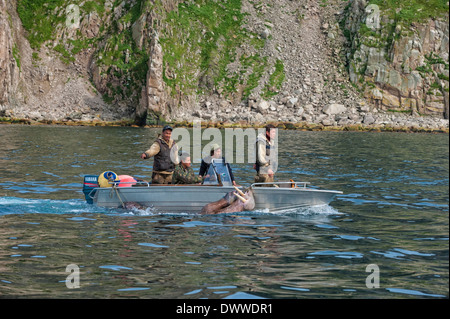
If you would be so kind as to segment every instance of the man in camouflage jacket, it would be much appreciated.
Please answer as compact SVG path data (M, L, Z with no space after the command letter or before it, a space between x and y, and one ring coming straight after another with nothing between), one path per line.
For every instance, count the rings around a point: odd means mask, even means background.
M190 156L185 153L181 156L181 160L180 164L176 166L172 178L172 184L198 184L202 182L202 177L194 173L194 172L191 166Z

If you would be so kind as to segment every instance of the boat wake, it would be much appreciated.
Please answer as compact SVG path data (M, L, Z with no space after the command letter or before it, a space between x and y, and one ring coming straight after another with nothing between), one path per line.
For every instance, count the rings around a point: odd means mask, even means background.
M58 200L48 199L36 199L12 197L0 197L0 216L12 214L70 214L93 213L97 213L127 215L142 216L165 215L178 215L182 216L197 215L201 215L198 213L185 212L169 213L159 212L152 207L132 207L111 209L88 204L81 199ZM285 210L270 213L268 209L260 210L236 212L224 213L219 215L298 215L302 216L325 215L330 215L343 214L334 208L328 205L315 206Z
M0 216L14 214L70 214L93 213L101 213L108 212L108 209L96 207L95 206L87 204L84 200L80 199L58 200L46 199L36 199L12 197L0 197Z
M153 207L140 208L136 207L133 207L129 208L121 208L117 209L117 211L121 211L123 214L128 215L144 216L148 216L159 215L155 210Z
M316 206L304 207L300 208L288 209L275 212L271 212L267 209L261 210L256 210L252 212L247 212L250 213L264 214L277 215L306 215L304 216L313 215L338 215L343 214L331 206L327 205L318 205Z
M319 205L315 206L308 207L283 210L275 212L271 212L267 209L259 210L236 212L229 212L225 213L215 214L217 216L224 216L239 215L248 216L267 215L272 216L283 215L312 216L319 216L338 215L343 214L331 206L327 205ZM122 208L116 209L116 211L129 215L142 216L163 215L184 216L206 216L199 213L185 212L178 212L174 213L166 212L159 212L152 207L140 208L134 207L124 209Z

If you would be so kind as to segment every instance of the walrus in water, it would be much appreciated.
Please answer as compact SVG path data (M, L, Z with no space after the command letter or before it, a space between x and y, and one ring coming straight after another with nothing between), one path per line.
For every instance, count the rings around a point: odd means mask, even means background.
M231 192L227 193L224 197L217 201L208 204L203 207L200 214L209 214L230 213L235 212L250 211L254 209L255 203L253 193L251 189L248 189L243 192L236 187L235 186L236 192Z

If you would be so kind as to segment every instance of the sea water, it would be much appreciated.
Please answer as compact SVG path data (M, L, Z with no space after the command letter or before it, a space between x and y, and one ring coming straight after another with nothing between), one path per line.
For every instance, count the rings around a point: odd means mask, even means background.
M82 193L83 175L109 171L150 180L152 160L143 161L138 156L152 144L160 129L107 127L24 126L0 125L2 151L0 158L0 298L172 298L176 299L269 298L282 299L307 298L448 298L449 139L447 134L431 134L279 131L279 164L276 179L306 181L319 188L344 191L328 205L288 211L277 214L261 211L206 216L185 213L161 214L150 209L108 209L87 204ZM253 181L254 172L250 163L231 164L238 183L245 186ZM75 274L80 285L73 286ZM194 170L198 171L199 164L194 162Z

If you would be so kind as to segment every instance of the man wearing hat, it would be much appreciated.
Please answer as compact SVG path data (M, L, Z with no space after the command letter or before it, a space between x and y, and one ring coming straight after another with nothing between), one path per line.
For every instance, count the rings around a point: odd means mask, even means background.
M179 165L177 165L174 171L172 181L173 184L200 184L203 180L201 176L195 174L191 166L191 161L190 156L187 152L183 152L180 157L181 161Z
M230 166L225 160L225 159L222 155L220 146L217 144L212 144L211 146L210 155L203 158L201 164L199 172L199 175L205 178L210 166L213 159L218 159L222 158L224 163L226 163L227 166L230 173L231 180L233 185L236 186L236 184L235 179Z
M178 147L174 140L171 137L173 128L169 125L163 126L162 132L150 148L141 155L141 159L147 159L154 156L153 172L152 175L152 184L171 184L172 180L172 176L176 165L179 165Z

